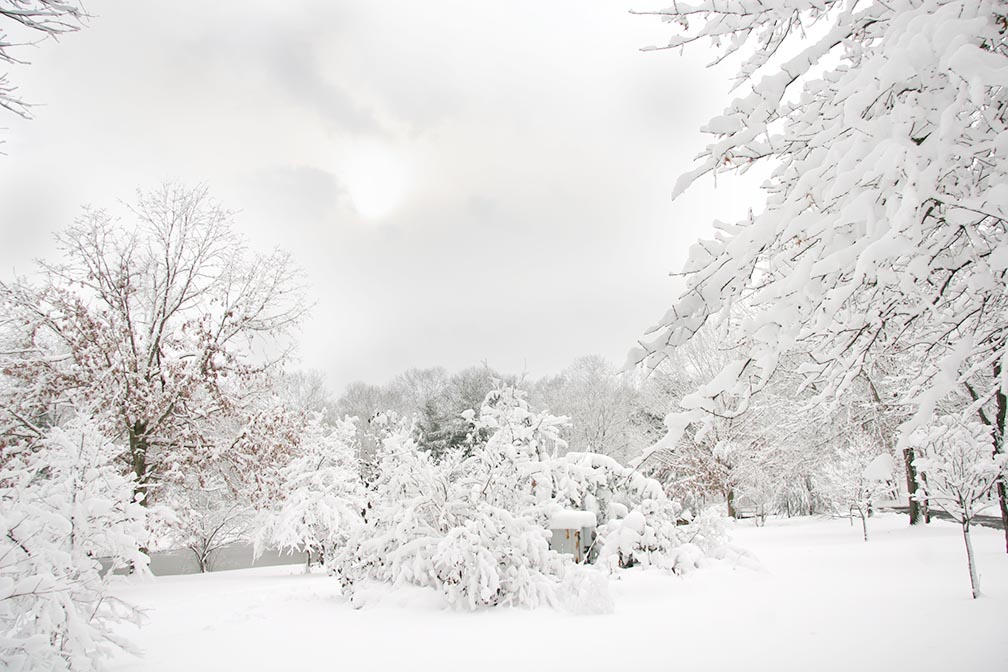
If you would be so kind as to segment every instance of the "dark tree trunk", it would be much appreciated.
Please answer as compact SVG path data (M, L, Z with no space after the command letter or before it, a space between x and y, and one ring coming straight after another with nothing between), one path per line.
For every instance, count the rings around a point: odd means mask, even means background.
M189 548L195 555L200 573L207 573L209 570L210 553L206 545L194 545Z
M134 490L134 497L140 496L142 505L147 506L147 499L149 479L149 467L147 459L148 455L149 442L146 432L146 422L136 421L129 429L129 444L131 469L136 479Z
M134 496L134 501L139 500L142 506L148 506L148 498L149 468L147 460L148 438L146 432L146 423L137 420L129 429L129 456L131 470L135 477ZM145 544L138 549L145 555L150 556L149 548ZM130 573L134 572L135 568L131 566Z
M919 502L915 497L918 487L918 480L917 471L913 464L915 458L913 449L907 448L903 452L908 494L908 500L910 524L914 525L928 522L927 517L926 504Z
M811 476L806 475L804 479L804 483L808 496L808 500L807 515L812 516L815 512L815 496Z
M995 456L1004 452L1004 437L1006 417L1008 413L1008 399L1002 390L998 389L995 398L996 408L993 432L993 448ZM1002 474L996 485L1003 528L1005 533L1006 547L1006 553L1008 553L1008 502L1006 502L1006 475ZM996 384L1001 378L1001 365L997 362L994 366L994 376Z
M734 504L735 494L733 489L729 489L726 496L727 504L727 510L729 518L737 518L737 512Z

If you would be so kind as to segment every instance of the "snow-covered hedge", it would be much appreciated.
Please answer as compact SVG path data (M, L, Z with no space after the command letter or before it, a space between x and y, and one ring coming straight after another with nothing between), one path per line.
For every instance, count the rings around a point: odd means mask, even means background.
M260 513L258 532L255 537L255 552L257 557L268 545L280 549L305 552L312 556L324 558L347 544L354 528L361 525L365 496L359 465L354 450L355 428L350 418L327 424L319 413L309 419L300 439L297 454L279 473L279 497Z
M450 455L438 462L418 448L407 429L396 430L385 439L379 458L376 478L366 512L366 522L356 530L356 538L331 560L330 569L339 576L350 593L355 582L364 578L438 588L451 604L469 608L502 604L534 606L553 601L553 590L565 564L562 557L548 549L549 533L529 508L513 511L489 500L501 500L500 483L488 482L471 471L474 460L460 460L458 455Z
M383 442L362 525L355 529L349 544L331 558L329 566L352 595L354 584L363 579L435 587L451 604L470 609L496 605L531 606L562 603L570 608L596 610L609 602L597 572L636 565L654 566L679 572L696 565L706 552L723 544L722 528L708 516L689 522L678 503L668 498L659 483L602 455L576 453L564 454L560 431L567 419L531 410L521 391L508 387L489 394L477 418L472 412L472 444L436 459L418 448L406 426L391 430ZM551 515L570 509L592 511L600 524L595 545L600 561L597 568L585 568L549 549Z

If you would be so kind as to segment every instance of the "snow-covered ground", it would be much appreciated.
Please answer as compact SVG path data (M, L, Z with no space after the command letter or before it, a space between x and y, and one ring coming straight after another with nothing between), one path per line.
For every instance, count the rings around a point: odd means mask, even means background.
M870 542L862 542L860 528L842 520L814 519L770 520L764 529L739 525L733 532L734 544L748 550L759 562L717 563L683 577L631 569L610 584L617 609L611 615L575 615L552 610L495 609L472 613L445 608L436 594L422 589L361 591L363 606L356 608L340 595L336 581L320 574L305 575L301 566L259 568L195 576L160 577L141 582L124 579L116 594L149 610L149 623L132 637L147 653L142 660L123 655L111 667L120 671L349 669L354 670L674 670L1001 670L1007 665L1004 614L1008 608L1008 563L1002 532L977 528L974 536L984 597L972 601L959 527L938 521L925 528L908 528L905 517L888 513L870 521Z

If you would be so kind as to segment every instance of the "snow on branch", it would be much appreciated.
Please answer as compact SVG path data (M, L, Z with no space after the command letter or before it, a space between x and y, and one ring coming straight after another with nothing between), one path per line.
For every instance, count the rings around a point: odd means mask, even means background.
M920 371L906 387L906 398L921 408L932 408L955 389L969 383L983 400L1005 392L1008 241L1008 144L1008 107L1006 25L1002 3L940 0L880 3L719 1L677 5L658 13L677 30L668 46L678 48L708 38L720 57L741 54L736 77L747 86L703 131L713 136L696 165L675 187L678 194L703 174L740 170L759 162L772 168L758 212L693 247L685 267L686 289L631 358L653 369L709 322L731 320L736 360L748 364L716 378L699 396L735 395L739 403L766 383L786 352L805 352L804 383L825 401L836 398L872 359L890 351L912 352ZM745 317L732 318L744 306Z
M16 55L18 49L36 43L39 34L44 38L55 38L62 34L79 30L88 16L79 2L51 0L0 0L0 60L11 65L23 65L27 62ZM25 118L30 117L30 105L16 95L16 89L5 73L0 76L0 107ZM8 21L15 24L14 28L16 36L24 36L26 42L11 37L5 27L10 25Z

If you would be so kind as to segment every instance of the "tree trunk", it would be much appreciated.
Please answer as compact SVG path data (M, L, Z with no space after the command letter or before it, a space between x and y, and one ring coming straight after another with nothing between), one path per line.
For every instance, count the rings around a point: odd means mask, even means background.
M1004 452L1004 437L1006 418L1008 411L1008 400L1003 390L998 389L995 398L996 405L995 420L993 431L993 448L995 456ZM1006 481L1008 475L1002 474L997 483L997 491L1002 522L1005 535L1006 547L1006 553L1008 553L1008 502L1006 502ZM994 374L995 382L1000 381L1001 377L1001 369L1000 362L994 364Z
M202 573L208 573L209 553L205 547L195 546L189 546L190 550L194 553L197 561L199 572Z
M963 536L966 548L972 593L973 598L976 599L980 594L980 589L969 531L969 520L962 523Z
M726 496L727 504L727 509L728 517L733 518L737 518L737 512L734 505L735 494L733 489L729 489Z
M864 541L866 542L868 541L867 522L867 518L863 510L859 509L860 518L862 523Z
M147 462L148 439L146 433L146 424L137 420L128 430L130 467L135 479L133 495L135 501L139 500L142 506L147 507L148 503L147 492L149 480L149 470ZM150 555L149 549L145 544L138 548L140 552L149 557ZM137 569L131 565L130 574L134 573Z
M917 471L913 465L913 461L915 457L912 449L908 448L903 451L908 498L910 524L914 525L927 522L926 517L926 504L919 503L915 496L918 488Z
M147 495L149 480L149 468L147 460L149 442L146 432L146 423L142 421L137 421L129 427L128 433L131 468L135 478L134 498L140 497L140 501L144 506L148 506Z
M807 475L804 478L804 483L808 496L808 511L807 515L812 516L815 512L815 498L811 476Z

